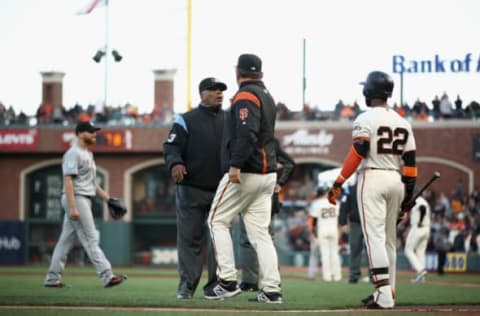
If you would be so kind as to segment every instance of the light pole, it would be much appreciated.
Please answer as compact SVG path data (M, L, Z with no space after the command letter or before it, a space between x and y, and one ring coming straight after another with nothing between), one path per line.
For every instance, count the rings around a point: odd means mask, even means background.
M94 56L92 58L96 63L100 63L104 56L105 57L104 80L104 105L107 106L108 100L108 58L107 54L110 52L115 62L120 62L123 58L123 56L115 49L110 51L109 52L107 47L106 47L102 49L98 49Z
M109 4L107 0L105 8L105 43L103 49L98 49L92 59L97 63L101 63L100 62L104 56L105 57L104 64L104 106L108 106L108 71L109 61L107 57L110 52L115 62L119 62L124 58L118 51L114 49L110 51L109 44Z

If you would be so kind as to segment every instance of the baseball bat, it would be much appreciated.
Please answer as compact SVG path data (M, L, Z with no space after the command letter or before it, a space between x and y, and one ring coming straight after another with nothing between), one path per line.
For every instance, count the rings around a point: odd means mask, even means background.
M414 195L410 201L411 202L415 201L436 179L440 178L440 172L437 171L436 170L426 184L423 185L418 192ZM397 220L397 225L401 223L403 216L404 218L404 213L402 212L399 213L399 217Z
M435 180L439 178L440 178L440 172L436 171L435 171L427 183L423 185L417 193L412 197L411 202L415 201Z

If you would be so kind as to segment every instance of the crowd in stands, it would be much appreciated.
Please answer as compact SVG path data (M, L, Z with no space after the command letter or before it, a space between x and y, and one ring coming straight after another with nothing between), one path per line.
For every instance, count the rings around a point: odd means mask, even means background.
M91 120L100 124L115 125L143 125L163 123L170 123L175 114L170 110L155 106L150 113L140 113L137 106L130 104L114 107L101 104L91 104L87 106L76 104L70 108L60 107L47 103L41 104L34 117L29 117L21 110L18 114L12 106L5 106L0 101L0 126L11 125L39 125L43 124L66 125L71 125L78 121ZM433 121L449 119L475 119L480 118L480 103L475 100L466 105L458 94L453 103L447 94L443 93L441 97L435 96L429 105L425 102L418 99L411 106L406 103L401 106L395 103L391 106L402 116L413 121ZM289 120L300 120L304 121L323 120L350 121L363 111L356 101L351 104L346 104L340 99L331 111L322 111L317 107L313 107L307 104L303 106L302 111L292 111L283 103L277 103L277 119L282 121Z
M392 106L401 116L413 121L432 121L448 119L473 119L480 118L480 103L473 101L466 105L458 94L456 99L452 102L447 94L443 93L442 97L435 96L431 102L431 107L425 102L418 99L410 106L407 102L400 107L396 102ZM290 111L286 105L282 103L278 103L278 120L353 120L363 111L355 100L352 104L346 104L340 99L335 106L333 111L322 111L315 107L313 108L308 105L305 105L302 112L298 113Z
M436 192L427 189L428 196L427 200L431 207L432 213L431 220L432 218L431 232L427 248L427 252L435 253L438 247L445 247L447 251L480 254L480 191L477 187L471 194L467 193L462 181L458 180L454 189L450 193L440 192ZM287 208L283 209L284 215L280 214L280 220L285 221L288 233L288 239L292 248L297 251L308 251L310 247L310 234L307 228L308 209L309 203L308 198L302 203L298 201L293 205L287 203ZM403 251L406 239L409 229L409 225L399 225L397 233L397 249ZM341 252L349 253L348 246L348 234L342 231L339 243ZM444 235L445 245L436 245L434 240L444 240L437 235Z
M77 122L86 121L92 121L98 124L105 125L121 126L128 125L147 125L159 123L171 123L173 116L173 111L156 107L149 113L140 113L137 106L128 103L123 106L116 107L91 104L85 107L79 104L75 104L72 108L67 109L63 106L54 106L49 103L44 103L39 106L34 117L28 117L22 110L17 114L12 106L6 107L0 101L0 126L26 125L30 126L43 125L74 126Z
M472 193L468 194L462 181L458 180L454 189L450 193L427 191L428 195L427 201L431 207L432 213L432 221L430 239L427 247L427 251L434 252L439 246L446 247L448 251L480 254L480 191L477 187ZM408 227L398 231L398 247L403 249L408 230ZM440 245L434 244L438 234L445 235L446 245Z

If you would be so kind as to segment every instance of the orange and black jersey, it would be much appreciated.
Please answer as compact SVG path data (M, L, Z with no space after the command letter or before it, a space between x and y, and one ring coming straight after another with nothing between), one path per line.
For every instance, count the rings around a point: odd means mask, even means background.
M224 170L227 171L229 167L235 167L240 168L242 172L259 173L268 173L277 171L276 154L276 150L274 140L274 133L276 113L276 108L275 103L272 97L261 80L254 80L241 83L239 90L234 97L232 103L225 125L224 146Z

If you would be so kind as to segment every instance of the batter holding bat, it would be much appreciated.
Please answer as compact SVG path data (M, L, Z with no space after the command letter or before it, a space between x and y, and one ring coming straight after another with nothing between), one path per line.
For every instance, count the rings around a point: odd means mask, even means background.
M410 123L395 112L387 103L387 99L392 96L394 84L392 78L386 73L379 71L369 73L364 83L363 94L369 110L359 115L354 122L352 136L353 144L344 161L342 169L330 190L328 198L331 204L336 204L341 194L341 185L359 168L357 200L363 233L368 255L370 278L375 287L374 292L361 301L365 307L371 309L389 309L395 306L396 254L396 224L400 209L406 213L415 205L412 199L417 175L416 160L416 148L414 136Z

